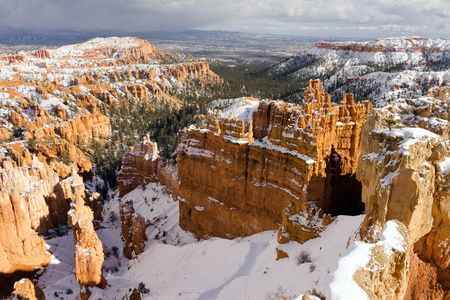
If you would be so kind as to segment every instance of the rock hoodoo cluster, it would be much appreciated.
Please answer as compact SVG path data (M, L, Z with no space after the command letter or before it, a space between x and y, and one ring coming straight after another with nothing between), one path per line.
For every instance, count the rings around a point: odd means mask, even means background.
M215 236L227 238L249 235L267 229L279 229L278 242L282 244L293 240L302 242L319 236L335 215L367 213L360 232L368 253L368 264L355 272L352 279L371 297L386 299L449 299L450 228L449 197L450 152L449 139L449 87L431 90L428 96L417 99L400 99L381 109L373 110L369 102L354 103L352 95L345 95L341 104L332 103L328 95L323 92L319 81L311 81L302 105L287 104L280 101L262 101L250 120L243 120L233 117L225 118L220 112L209 112L204 127L199 129L193 126L186 130L178 148L178 169L163 168L162 162L146 166L145 159L156 153L155 147L147 140L136 146L135 157L129 156L123 166L144 166L151 177L145 180L160 180L160 174L171 174L176 183L180 210L180 226L202 237ZM130 173L131 168L123 170L123 181L134 187L139 184ZM287 257L281 245L277 252L277 258ZM392 236L397 243L392 244Z
M193 92L203 93L204 85L220 83L220 78L210 71L208 63L203 61L193 62L184 56L163 53L143 39L126 38L98 38L83 43L52 49L43 49L31 52L22 51L12 55L0 55L0 167L0 273L9 273L19 270L31 270L36 267L45 266L50 262L50 256L41 234L60 224L67 224L70 203L76 199L72 190L73 185L78 181L82 201L92 209L97 220L101 215L97 197L88 197L78 174L88 178L92 177L92 164L85 153L91 151L94 143L103 146L106 139L111 137L112 131L108 111L120 105L145 102L151 107L158 107L167 104L171 107L181 107L181 102L177 95L187 90L188 83ZM174 164L164 162L159 176L176 188L176 182L169 173ZM97 278L91 280L80 275L82 286L98 284ZM93 246L88 244L86 249L102 249L99 241ZM91 257L99 260L93 265L101 266L100 252ZM88 209L77 203L77 208L87 213ZM91 272L79 266L80 274ZM78 227L76 219L72 218L74 227ZM81 232L79 238L83 240L85 236ZM96 277L101 271L95 270Z
M252 119L247 122L232 117L227 119L217 118L214 114L208 115L206 128L200 129L191 128L179 146L178 165L180 213L180 226L200 236L216 236L225 237L244 236L270 229L278 229L284 208L293 203L296 212L305 211L314 206L326 213L330 213L333 193L333 189L346 190L337 183L340 176L346 176L358 184L354 178L360 150L360 138L362 125L371 111L371 103L367 101L355 103L352 95L345 95L341 104L332 103L329 95L324 93L319 80L311 81L304 98L302 105L288 104L281 101L271 101L261 102ZM334 179L326 180L332 174L330 158L335 151L340 154L340 160L332 163L340 169L334 171ZM359 199L352 199L356 204Z

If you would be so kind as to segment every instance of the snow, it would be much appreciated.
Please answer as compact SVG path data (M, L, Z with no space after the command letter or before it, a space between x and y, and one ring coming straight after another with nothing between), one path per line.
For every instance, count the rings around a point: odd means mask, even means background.
M309 156L301 153L296 150L290 150L281 146L277 145L273 145L267 138L268 137L264 137L261 141L254 141L250 143L249 142L249 146L253 146L262 148L272 150L297 157L302 160L307 164L312 164L316 162L316 158L312 157Z
M450 157L445 157L443 161L438 163L440 171L444 179L444 176L450 176Z
M314 288L323 295L327 290L323 281L327 274L344 263L339 261L340 255L347 253L347 242L356 234L364 216L340 216L321 233L321 238L312 239L302 244L292 242L283 245L277 244L277 231L267 231L243 238L228 239L212 238L208 240L199 240L190 233L181 229L178 224L179 214L178 205L159 183L151 183L142 188L140 186L120 199L117 196L104 205L104 219L97 233L107 254L104 264L104 274L109 286L104 290L96 288L92 289L92 299L122 299L131 288L136 288L142 281L150 290L150 294L144 296L144 299L262 299L280 289L288 295L298 299L303 294L310 294ZM73 273L74 267L72 229L65 236L45 239L49 249L53 253L52 262L41 274L38 285L43 287L47 297L52 298L55 292L67 299L76 299L79 293L79 288ZM112 214L118 215L120 201L132 200L135 211L148 221L147 234L149 239L146 243L145 252L130 261L121 255L122 243L120 236L120 221L111 219ZM312 263L297 264L296 256L303 250L311 254ZM275 260L277 247L290 254L288 259ZM385 240L395 236L395 229L385 233ZM117 256L112 255L113 247L118 247ZM66 294L69 289L73 290L73 294ZM311 265L316 268L311 272Z
M421 128L412 128L404 127L406 128L388 130L390 129L377 129L373 130L374 133L381 134L391 137L397 138L401 140L399 146L400 152L404 155L408 155L410 146L416 143L421 142L435 142L440 140L440 136L428 130Z
M323 290L327 300L365 299L369 299L367 294L361 289L353 279L355 272L359 269L367 269L367 265L372 256L371 252L374 247L384 247L386 255L391 255L394 250L405 252L405 249L403 245L407 243L402 235L398 231L397 224L393 221L387 221L376 243L371 244L360 241L353 242L342 254L342 258L335 264L335 268L330 270L330 274L326 274L321 279L318 285L318 289Z
M212 109L220 109L224 117L228 118L233 115L239 119L243 120L247 122L252 119L252 113L257 110L259 104L259 100L251 98L241 97L243 98L232 99L216 100L211 102L209 106Z
M188 155L202 156L210 158L214 157L214 152L207 150L191 147L187 147L186 151L184 152Z

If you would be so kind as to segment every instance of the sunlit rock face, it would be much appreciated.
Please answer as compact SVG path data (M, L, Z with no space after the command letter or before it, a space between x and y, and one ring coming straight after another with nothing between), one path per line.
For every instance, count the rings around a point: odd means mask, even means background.
M129 149L131 150L125 154L122 161L122 166L118 176L119 190L119 196L123 196L142 184L145 184L158 181L157 170L158 172L158 166L161 162L156 142L151 142L147 137L143 141L138 143Z
M92 210L86 205L83 196L84 185L72 185L73 199L71 203L71 208L68 213L68 225L72 226L74 230L73 234L74 242L75 270L75 275L80 287L80 295L81 299L88 299L90 295L89 288L95 286L104 287L106 282L103 276L103 271L102 266L104 259L103 246L94 229L93 220L94 218Z
M450 162L449 123L450 119L448 98L449 86L430 91L429 96L416 99L398 100L383 108L374 111L363 128L362 153L357 174L362 183L362 199L366 206L367 213L361 232L364 239L371 240L376 239L386 221L395 219L403 223L410 232L409 242L411 246L411 277L406 299L419 299L416 297L430 297L434 299L444 299L449 296L450 284L450 211L449 207L450 199L449 186ZM422 274L429 282L422 282Z
M120 208L121 235L124 247L123 248L123 253L126 258L131 259L135 256L140 254L144 251L145 247L145 241L147 240L146 229L146 223L145 218L136 213L133 205L133 201L128 201L121 203Z
M366 101L355 103L352 95L344 95L341 105L331 102L330 95L324 93L319 79L309 82L302 105L289 104L281 101L261 101L251 120L240 120L234 117L222 118L215 113L208 114L205 129L190 128L179 145L178 165L180 213L180 226L200 236L217 236L230 238L236 236L244 236L270 229L277 229L281 222L284 208L293 203L296 212L305 211L311 207L316 207L326 213L330 212L333 195L340 195L336 190L342 189L336 181L326 180L330 173L330 156L333 150L342 158L334 164L340 169L334 177L352 176L356 170L361 142L360 138L362 125L372 109L371 102ZM325 189L329 193L324 197Z

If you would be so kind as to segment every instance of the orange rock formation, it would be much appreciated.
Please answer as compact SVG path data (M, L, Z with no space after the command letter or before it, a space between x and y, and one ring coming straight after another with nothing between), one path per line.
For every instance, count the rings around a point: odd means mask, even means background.
M45 295L42 290L38 287L35 287L31 280L27 279L20 279L22 280L16 282L14 285L14 289L13 294L18 295L16 296L22 297L19 299L38 300L44 300L46 299Z
M362 183L362 199L365 203L367 213L361 232L362 236L369 240L375 239L386 221L396 219L403 223L410 232L410 246L413 251L411 258L411 278L406 299L415 299L427 295L433 295L433 299L448 299L450 292L450 194L449 186L450 162L450 145L449 140L450 120L448 99L430 97L437 95L448 95L449 86L431 91L429 97L407 100L396 100L383 109L375 110L364 127L363 134L362 154L357 173ZM398 120L391 130L387 129L386 120ZM423 272L424 277L429 279L430 283L424 283L418 265Z
M262 102L248 124L235 118L227 119L216 119L213 115L208 116L206 129L189 129L186 139L179 145L178 165L180 212L180 226L200 236L215 236L226 237L243 236L270 229L277 229L282 220L283 209L293 202L296 212L305 211L311 206L315 206L328 213L330 206L330 200L323 197L327 175L327 165L333 146L342 158L339 164L342 175L355 173L360 149L360 137L362 125L370 112L372 107L369 101L354 103L352 95L345 95L340 106L331 102L330 95L323 92L320 80L311 81L302 105L288 104L281 101Z
M119 189L119 197L123 196L140 185L158 181L157 174L157 169L160 162L159 152L156 143L150 141L147 136L143 142L138 143L125 154L122 161L122 167L118 175Z
M99 286L103 288L106 282L103 276L102 267L104 259L102 243L98 238L93 225L93 212L85 203L83 198L84 190L84 186L79 184L71 184L73 199L70 210L68 213L68 224L74 228L75 268L75 275L81 290L80 295L82 299L88 299L90 295L89 287Z
M145 241L147 240L146 231L146 222L144 218L135 212L132 201L128 201L120 204L121 235L124 245L123 252L124 256L131 260L135 255L141 254L144 250L145 246Z

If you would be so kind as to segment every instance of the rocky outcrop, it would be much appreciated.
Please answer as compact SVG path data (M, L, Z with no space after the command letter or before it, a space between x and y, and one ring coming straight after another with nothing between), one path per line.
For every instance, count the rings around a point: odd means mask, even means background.
M294 204L296 212L305 211L313 205L328 213L333 199L323 197L327 175L327 163L333 148L341 155L342 159L339 164L342 176L355 174L360 148L360 137L362 125L370 112L372 107L369 101L354 103L352 95L345 95L340 105L332 103L329 95L324 93L319 80L310 82L301 106L280 101L261 102L251 121L247 123L235 118L216 118L214 114L209 115L204 129L191 128L179 146L178 165L180 212L180 226L200 236L215 236L226 237L243 236L270 229L277 229L282 220L282 212L290 203Z
M395 101L383 109L375 110L363 129L362 153L357 174L362 183L362 198L366 205L367 214L360 234L366 239L371 240L376 238L387 220L398 220L404 224L410 232L409 242L414 252L414 266L425 265L424 274L435 270L435 275L423 275L430 280L434 277L437 281L428 285L434 287L438 295L443 289L445 297L449 297L450 285L450 212L449 205L450 201L449 183L450 163L449 124L450 118L448 100L430 97L424 97L417 99ZM439 90L434 90L430 95L440 95ZM409 293L415 293L416 288L409 288ZM421 277L416 272L413 278ZM417 284L412 280L410 284Z
M142 184L145 184L158 181L157 173L158 165L161 161L156 143L150 141L147 136L142 142L138 142L134 147L130 148L129 152L125 153L122 162L122 167L118 175L119 191L119 196L121 197Z
M14 285L14 289L13 294L19 296L17 297L21 297L18 299L39 300L45 300L46 298L44 293L39 287L35 286L34 285L29 279L20 279L22 280L16 282Z
M89 207L85 205L85 202L82 196L85 188L81 185L72 185L71 186L74 199L71 204L71 208L68 214L68 224L74 228L75 266L75 275L81 289L80 294L81 299L88 299L90 295L89 288L95 286L104 287L106 282L103 276L102 266L104 258L102 243L97 236L93 226L93 213Z
M179 187L178 170L178 166L173 159L167 159L160 156L155 142L151 142L147 135L143 141L137 143L132 147L130 147L130 151L125 154L122 161L122 166L118 175L119 191L119 196L122 197L137 187L152 182L159 182L164 186L167 193L171 194L173 199L177 199Z
M320 211L316 211L314 207L310 207L309 211L297 212L294 205L291 203L283 212L283 218L278 233L277 240L279 244L289 243L291 241L302 243L315 238L320 237L320 233L334 220L328 215L320 216Z
M133 202L132 200L121 203L120 208L121 234L122 239L124 247L123 252L124 256L131 260L135 256L140 254L144 251L145 245L145 241L147 240L146 229L146 222L144 218L134 211Z
M55 169L55 165L48 165L45 161L40 161L36 155L32 155L21 142L4 144L5 148L1 148L7 155L0 154L0 184L1 190L0 219L0 255L3 259L1 265L0 272L4 273L13 272L17 270L27 270L46 265L50 262L50 254L47 250L44 241L36 233L42 234L59 224L67 224L67 214L70 202L74 196L70 185L75 184L81 186L83 198L88 199L87 193L84 189L83 180L77 173L78 168L74 165L71 171L67 165L68 171L67 179L62 180ZM98 206L98 201L93 199L88 201L92 207L101 212Z
M50 254L47 250L44 240L36 234L32 227L28 213L23 204L18 190L9 191L2 189L0 196L0 206L1 216L0 221L2 226L0 232L0 255L2 258L0 265L0 273L11 273L17 270L30 271L37 267L43 267L51 262Z
M179 190L179 184L180 184L178 176L178 166L175 161L171 159L172 160L162 160L159 164L157 169L157 173L158 181L164 186L167 193L172 195L172 199L177 199Z
M0 142L2 142L8 140L10 138L10 134L8 130L5 128L0 128Z
M410 271L409 266L410 261L408 253L409 249L409 232L403 224L397 221L393 221L391 225L396 227L396 235L395 240L388 243L384 243L383 239L388 239L393 237L382 237L377 243L370 245L370 251L369 260L365 267L357 270L353 275L353 279L366 293L369 299L390 299L403 300L407 288Z
M75 142L79 144L89 144L93 140L101 138L107 138L111 136L111 126L108 118L104 115L99 114L95 115L89 115L83 116L79 118L74 119L56 126L55 131L60 136L64 139L71 142Z

